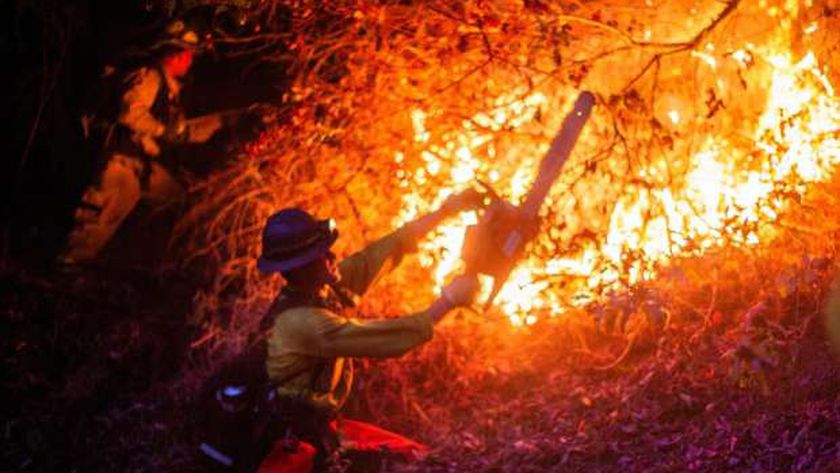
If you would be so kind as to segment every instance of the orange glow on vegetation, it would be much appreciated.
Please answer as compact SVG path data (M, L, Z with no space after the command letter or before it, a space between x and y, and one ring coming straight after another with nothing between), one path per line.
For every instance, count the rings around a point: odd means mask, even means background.
M721 244L755 245L772 240L776 231L774 225L792 198L803 193L808 184L827 180L840 160L840 105L824 68L810 51L798 57L790 50L791 20L796 14L795 3L767 11L769 15L785 16L777 33L763 45L746 44L729 51L706 42L691 53L691 59L707 70L725 68L744 71L759 63L762 76L755 79L767 90L762 112L752 119L746 139L738 141L708 132L681 159L686 160L684 177L668 184L633 187L610 205L608 230L597 240L581 246L573 254L556 252L557 257L531 255L515 269L495 303L514 325L530 325L541 317L561 315L567 308L586 304L610 289L635 284L655 276L657 268L673 257L696 255ZM528 190L550 138L542 148L497 150L491 135L501 130L540 131L548 137L557 130L546 129L539 114L565 115L566 110L550 110L547 104L569 103L576 91L514 92L497 100L497 107L466 118L459 133L437 137L426 126L436 111L417 109L410 112L414 142L421 147L422 166L411 169L402 166L397 176L405 192L397 225L436 207L449 195L483 180L512 202L517 204ZM460 252L466 226L475 222L477 215L471 211L447 223L422 245L420 264L432 270L437 289L460 270ZM634 170L642 180L662 183L670 165L665 159ZM673 127L697 125L701 119L674 107L664 110ZM571 291L555 286L552 281L563 279L584 280ZM438 191L432 200L419 191L429 184L433 177ZM559 199L564 193L559 183L548 199ZM561 222L543 222L542 232L549 232ZM733 85L718 77L716 87L722 91ZM806 26L805 34L816 32L816 23ZM393 158L398 164L403 163L402 151ZM591 140L585 129L581 141Z

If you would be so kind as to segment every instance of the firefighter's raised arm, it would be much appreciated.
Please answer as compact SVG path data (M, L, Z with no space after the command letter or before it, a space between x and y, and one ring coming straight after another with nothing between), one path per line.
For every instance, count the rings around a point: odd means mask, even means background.
M449 196L437 210L406 224L404 227L408 234L407 236L415 243L424 237L444 220L461 212L480 208L483 204L484 196L474 189L468 189L461 192Z
M415 251L418 242L447 218L454 216L460 212L475 209L482 205L483 197L479 192L471 189L451 196L437 210L406 224L399 229L374 242L364 249L345 258L338 266L343 286L361 297L374 282L397 266L405 254Z

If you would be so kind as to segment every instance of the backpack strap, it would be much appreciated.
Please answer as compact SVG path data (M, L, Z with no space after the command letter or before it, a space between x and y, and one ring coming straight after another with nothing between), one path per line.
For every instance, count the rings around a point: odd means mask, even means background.
M337 312L349 307L354 307L355 303L346 289L339 285L329 284L330 291L325 298L318 295L304 294L286 286L271 305L260 323L260 337L264 343L270 335L271 329L277 316L287 310L297 307L310 306L328 309ZM322 360L313 371L308 383L311 391L315 391L319 379L325 370L329 369L332 363ZM271 387L277 387L295 378L305 372L309 368L304 368L291 374L276 382L271 383Z

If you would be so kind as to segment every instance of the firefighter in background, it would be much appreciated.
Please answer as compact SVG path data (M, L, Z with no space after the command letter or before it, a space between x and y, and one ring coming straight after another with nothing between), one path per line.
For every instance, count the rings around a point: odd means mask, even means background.
M150 49L156 59L149 65L132 71L125 77L125 87L114 117L95 117L95 122L82 120L87 134L93 126L101 130L101 150L102 168L94 183L84 191L81 202L74 214L75 223L59 259L60 263L71 264L94 260L142 197L160 206L182 201L186 190L161 160L168 146L181 143L202 143L212 137L224 124L224 114L214 114L186 120L180 104L181 80L189 71L194 57L199 48L199 36L182 21L176 21L167 26L164 37Z

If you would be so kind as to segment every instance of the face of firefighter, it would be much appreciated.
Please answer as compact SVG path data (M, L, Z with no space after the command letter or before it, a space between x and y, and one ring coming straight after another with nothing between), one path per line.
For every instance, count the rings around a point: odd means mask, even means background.
M331 251L327 251L323 256L325 269L325 278L328 279L328 283L337 283L340 279L340 275L336 262L337 258L335 254Z
M339 282L340 277L336 263L336 255L330 250L323 254L315 261L311 265L311 272L310 276L313 281L322 284L331 284Z
M327 251L314 261L306 265L287 272L283 274L284 278L292 285L298 288L306 290L317 290L322 288L328 284L336 284L340 279L340 274L337 267L336 260L336 255L331 251Z
M193 59L193 52L190 50L184 50L165 56L163 60L163 66L170 75L177 78L185 76L188 72L191 66Z

